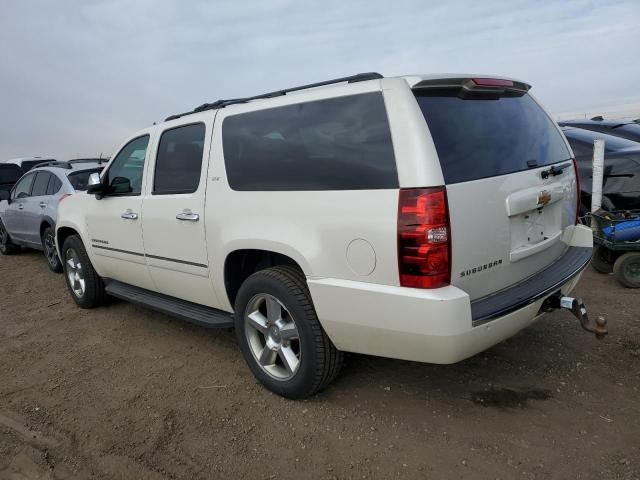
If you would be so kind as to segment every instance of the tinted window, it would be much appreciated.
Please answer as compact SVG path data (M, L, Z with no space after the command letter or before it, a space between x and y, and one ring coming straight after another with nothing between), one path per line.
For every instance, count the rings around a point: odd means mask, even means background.
M84 191L87 189L88 183L89 178L92 173L99 173L103 168L95 168L97 169L92 169L75 172L71 173L67 177L73 188L77 191Z
M62 183L60 179L54 175L52 175L48 184L46 194L49 195L53 195L57 193L58 193L62 186Z
M144 167L144 162L149 139L148 135L137 138L131 141L122 148L111 164L107 173L106 181L110 188L110 194L140 195L141 191Z
M463 99L458 96L459 91L437 90L417 94L417 100L429 127L440 161L446 184L450 184L511 173L528 169L527 162L535 161L538 167L569 159L570 155L562 137L551 120L529 95L501 97L497 99Z
M36 174L35 182L34 180L32 191L32 196L42 196L46 195L47 187L51 177L51 173L41 171Z
M223 124L223 145L226 169L230 186L236 190L340 190L398 188L398 179L390 133L382 95L378 93L363 94L305 103L240 114L226 118Z
M0 164L0 184L5 184L12 185L16 183L20 178L24 174L20 167L14 164Z
M23 198L31 196L31 190L32 184L34 180L35 174L29 174L22 178L16 185L14 193L14 198Z
M164 132L161 137L156 159L153 194L162 194L192 193L197 190L200 180L203 156L203 150L205 135L205 124L194 124L175 128Z

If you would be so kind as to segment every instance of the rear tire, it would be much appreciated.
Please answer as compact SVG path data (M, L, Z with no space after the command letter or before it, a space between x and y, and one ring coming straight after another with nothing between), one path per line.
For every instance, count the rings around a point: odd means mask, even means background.
M104 285L101 279L94 269L90 261L83 243L78 235L70 235L64 242L62 249L63 265L66 283L70 293L76 304L82 308L93 308L104 303L105 296Z
M62 273L63 271L62 263L59 258L55 245L55 237L53 228L47 227L44 231L41 239L44 253L49 268L52 272L57 273Z
M0 219L0 252L4 255L12 255L18 253L21 247L12 243L8 232L3 223Z
M629 288L640 288L640 253L630 252L622 255L615 262L613 269L614 274L619 282L623 285Z
M610 251L606 248L600 245L594 245L591 263L594 269L600 273L605 274L610 274L613 270L613 264L610 259Z
M288 266L278 266L254 273L242 285L235 300L235 314L236 334L243 355L254 376L268 389L277 394L290 399L301 399L311 396L324 388L337 376L343 361L343 353L337 350L322 328L316 314L304 276L299 270Z

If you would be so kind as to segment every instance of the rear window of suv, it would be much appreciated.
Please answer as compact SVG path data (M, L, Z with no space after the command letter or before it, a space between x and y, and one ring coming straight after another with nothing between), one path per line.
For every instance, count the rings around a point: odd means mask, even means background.
M226 118L222 126L224 158L229 184L233 190L276 191L385 189L398 188L398 178L388 122L382 94L375 92L297 104L238 114Z
M571 156L561 135L550 118L528 94L517 96L505 96L495 99L459 98L457 89L435 89L416 93L417 101L426 120L436 148L446 184L451 184L507 174L568 160Z

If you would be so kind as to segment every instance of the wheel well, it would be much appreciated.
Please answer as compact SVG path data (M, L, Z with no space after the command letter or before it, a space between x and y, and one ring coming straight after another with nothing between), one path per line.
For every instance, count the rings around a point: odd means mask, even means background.
M58 229L57 234L57 242L60 249L61 250L65 240L71 235L77 234L77 233L74 229L67 227L62 227ZM60 250L60 254L62 255L62 253Z
M233 251L226 257L224 268L224 276L225 286L228 298L231 305L233 307L236 296L243 282L252 274L260 270L275 266L284 265L289 265L303 271L296 261L285 255L270 251L247 249Z
M54 228L53 227L49 221L45 220L44 219L41 223L40 228L40 237L41 239L43 235L46 228L50 227Z

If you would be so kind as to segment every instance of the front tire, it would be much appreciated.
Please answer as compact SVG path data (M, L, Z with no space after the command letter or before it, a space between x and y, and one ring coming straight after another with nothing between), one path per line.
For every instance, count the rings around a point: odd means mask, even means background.
M235 300L235 314L236 334L243 355L254 376L267 388L277 394L290 399L301 399L311 396L324 388L337 376L343 361L343 353L337 350L322 328L316 314L304 276L299 270L288 266L278 266L254 273L242 285Z
M62 273L63 271L62 263L59 258L55 245L55 237L53 228L47 227L44 231L41 240L44 254L47 261L47 264L50 270L55 273Z
M78 235L70 235L64 242L62 250L64 274L67 286L75 303L82 308L93 308L103 304L105 296L104 285L101 279L94 269L90 261L83 243Z

